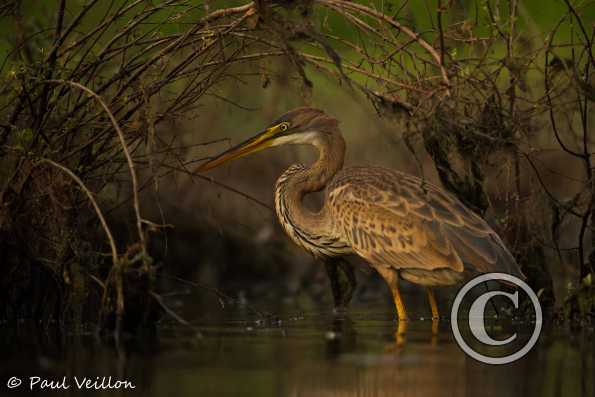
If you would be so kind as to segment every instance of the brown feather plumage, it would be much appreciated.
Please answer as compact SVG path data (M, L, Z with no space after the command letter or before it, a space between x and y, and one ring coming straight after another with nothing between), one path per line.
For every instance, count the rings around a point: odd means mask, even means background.
M402 270L405 279L408 270L417 269L414 277L419 284L420 274L442 269L443 281L437 275L431 276L426 285L454 283L461 278L450 272L462 273L466 269L480 272L505 271L521 276L516 263L498 236L486 222L467 208L455 197L435 185L416 177L383 167L352 167L339 171L327 187L327 206L334 220L332 233L339 235L352 246L355 252L375 266L388 266Z

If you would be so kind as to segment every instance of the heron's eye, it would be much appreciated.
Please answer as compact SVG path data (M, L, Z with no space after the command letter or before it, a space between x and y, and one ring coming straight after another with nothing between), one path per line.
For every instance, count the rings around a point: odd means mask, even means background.
M290 126L291 125L287 122L284 122L280 124L279 128L281 132L284 132L288 130Z

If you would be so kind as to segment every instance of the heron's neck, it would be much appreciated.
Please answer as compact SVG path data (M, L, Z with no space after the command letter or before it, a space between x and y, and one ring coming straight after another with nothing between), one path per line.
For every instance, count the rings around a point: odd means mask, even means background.
M290 236L296 240L296 234L302 233L307 237L323 236L328 234L332 219L325 205L319 210L315 212L306 208L303 203L303 199L308 193L321 191L333 177L343 166L345 151L345 143L339 130L336 127L333 131L323 134L311 143L318 151L319 157L311 166L294 165L284 172L277 182L275 194L275 201L277 214L283 226Z

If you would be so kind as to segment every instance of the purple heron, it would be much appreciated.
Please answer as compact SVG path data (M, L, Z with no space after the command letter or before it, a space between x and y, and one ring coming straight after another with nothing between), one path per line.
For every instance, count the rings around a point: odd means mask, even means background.
M504 272L524 278L515 260L495 231L481 218L466 207L453 195L420 178L387 168L368 166L342 168L345 154L345 143L336 120L318 109L302 107L286 113L257 135L198 166L197 172L209 170L224 163L267 148L287 144L313 145L318 150L319 158L309 166L298 164L290 166L276 182L275 193L276 213L285 231L294 242L327 264L336 305L348 303L356 282L350 265L336 259L353 254L360 256L384 278L391 289L399 320L407 320L407 312L399 290L399 277L427 288L433 318L438 319L438 309L431 287L457 284L471 273ZM319 211L312 211L303 206L303 199L309 193L325 190L325 200ZM339 269L349 283L339 283Z

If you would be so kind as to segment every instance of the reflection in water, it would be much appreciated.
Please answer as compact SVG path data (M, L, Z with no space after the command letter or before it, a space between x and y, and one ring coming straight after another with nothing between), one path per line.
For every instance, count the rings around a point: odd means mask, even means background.
M515 364L495 367L479 363L465 356L453 341L448 324L442 324L437 340L432 338L431 322L415 321L408 324L406 343L396 348L394 341L395 323L387 313L361 314L351 312L346 317L324 314L287 317L271 324L245 320L226 321L221 327L201 326L202 338L198 338L186 329L163 326L157 336L124 340L120 348L90 336L61 338L56 335L32 333L25 329L0 331L0 395L5 395L7 378L37 376L52 379L105 376L132 381L137 388L133 392L122 390L85 391L83 395L210 396L422 396L594 396L594 343L592 334L558 335L552 332L544 332L539 342L530 354ZM38 395L65 395L64 391L44 392ZM66 392L71 395L77 394L73 387Z

